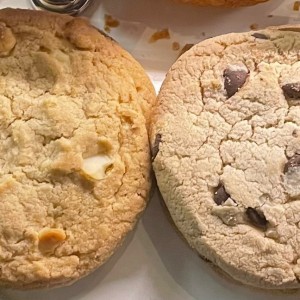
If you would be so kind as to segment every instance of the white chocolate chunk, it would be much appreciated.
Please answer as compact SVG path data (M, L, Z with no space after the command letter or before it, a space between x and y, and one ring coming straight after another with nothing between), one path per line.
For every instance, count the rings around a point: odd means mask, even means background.
M112 164L112 160L109 156L105 155L97 155L85 159L83 160L83 164L82 171L90 177L97 180L103 179L105 176L106 169Z
M43 252L53 252L58 245L66 239L66 235L64 231L65 230L54 228L45 228L40 231L38 235L39 241L39 249Z

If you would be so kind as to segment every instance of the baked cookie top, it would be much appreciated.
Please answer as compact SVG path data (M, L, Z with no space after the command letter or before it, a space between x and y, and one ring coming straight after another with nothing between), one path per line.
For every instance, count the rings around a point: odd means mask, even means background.
M300 84L300 26L290 27L286 26L254 32L224 35L201 42L178 59L169 72L159 94L151 133L153 156L153 164L160 190L175 223L193 248L236 279L245 283L264 288L300 288L300 270Z
M180 2L194 4L204 6L218 6L231 7L248 6L257 4L268 1L269 0L175 0Z
M0 196L0 285L23 288L61 285L75 280L99 266L110 256L129 230L133 228L140 213L144 209L150 184L149 179L150 164L147 133L151 107L155 98L153 87L141 66L112 40L102 34L83 19L35 11L5 9L0 11Z

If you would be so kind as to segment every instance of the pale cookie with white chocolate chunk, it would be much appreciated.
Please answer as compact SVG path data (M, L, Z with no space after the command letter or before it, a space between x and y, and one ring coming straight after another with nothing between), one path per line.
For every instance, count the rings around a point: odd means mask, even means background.
M151 131L153 165L159 188L175 223L191 246L201 255L240 282L261 288L278 289L300 288L300 74L300 26L283 26L255 32L224 35L201 42L183 55L170 69L160 91Z
M150 185L150 159L147 130L150 119L150 111L155 98L153 87L141 66L115 42L102 34L83 19L34 11L5 9L0 11L0 227L0 285L17 288L49 287L69 284L86 275L106 261L133 227L146 204Z

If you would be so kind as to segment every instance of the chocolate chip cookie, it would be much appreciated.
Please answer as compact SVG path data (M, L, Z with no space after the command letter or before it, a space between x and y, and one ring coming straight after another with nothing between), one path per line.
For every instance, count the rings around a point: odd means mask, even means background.
M135 224L146 203L150 184L149 173L151 162L147 133L151 107L155 98L153 87L141 66L115 42L102 34L83 19L35 11L6 9L0 11L0 183L0 285L17 288L47 287L68 284L87 274L105 262Z
M264 2L269 1L267 0L175 0L180 2L194 4L202 6L216 6L231 7L248 6L253 5Z
M300 74L300 26L284 26L255 32L224 35L203 41L181 56L169 71L160 91L151 132L153 164L159 188L176 225L193 248L210 261L240 282L261 288L287 289L300 287Z

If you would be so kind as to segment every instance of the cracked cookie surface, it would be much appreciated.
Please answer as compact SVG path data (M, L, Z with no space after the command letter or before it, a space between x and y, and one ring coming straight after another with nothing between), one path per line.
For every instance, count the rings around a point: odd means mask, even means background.
M5 9L0 11L0 220L0 285L21 288L50 287L70 283L87 274L106 261L133 227L146 204L150 183L149 177L150 159L147 132L151 107L155 98L153 87L141 66L126 52L83 19L34 11Z
M300 288L300 105L300 28L284 26L255 32L225 35L201 42L183 55L170 69L160 91L151 132L153 164L159 188L176 225L193 248L238 281L258 287L276 289Z

